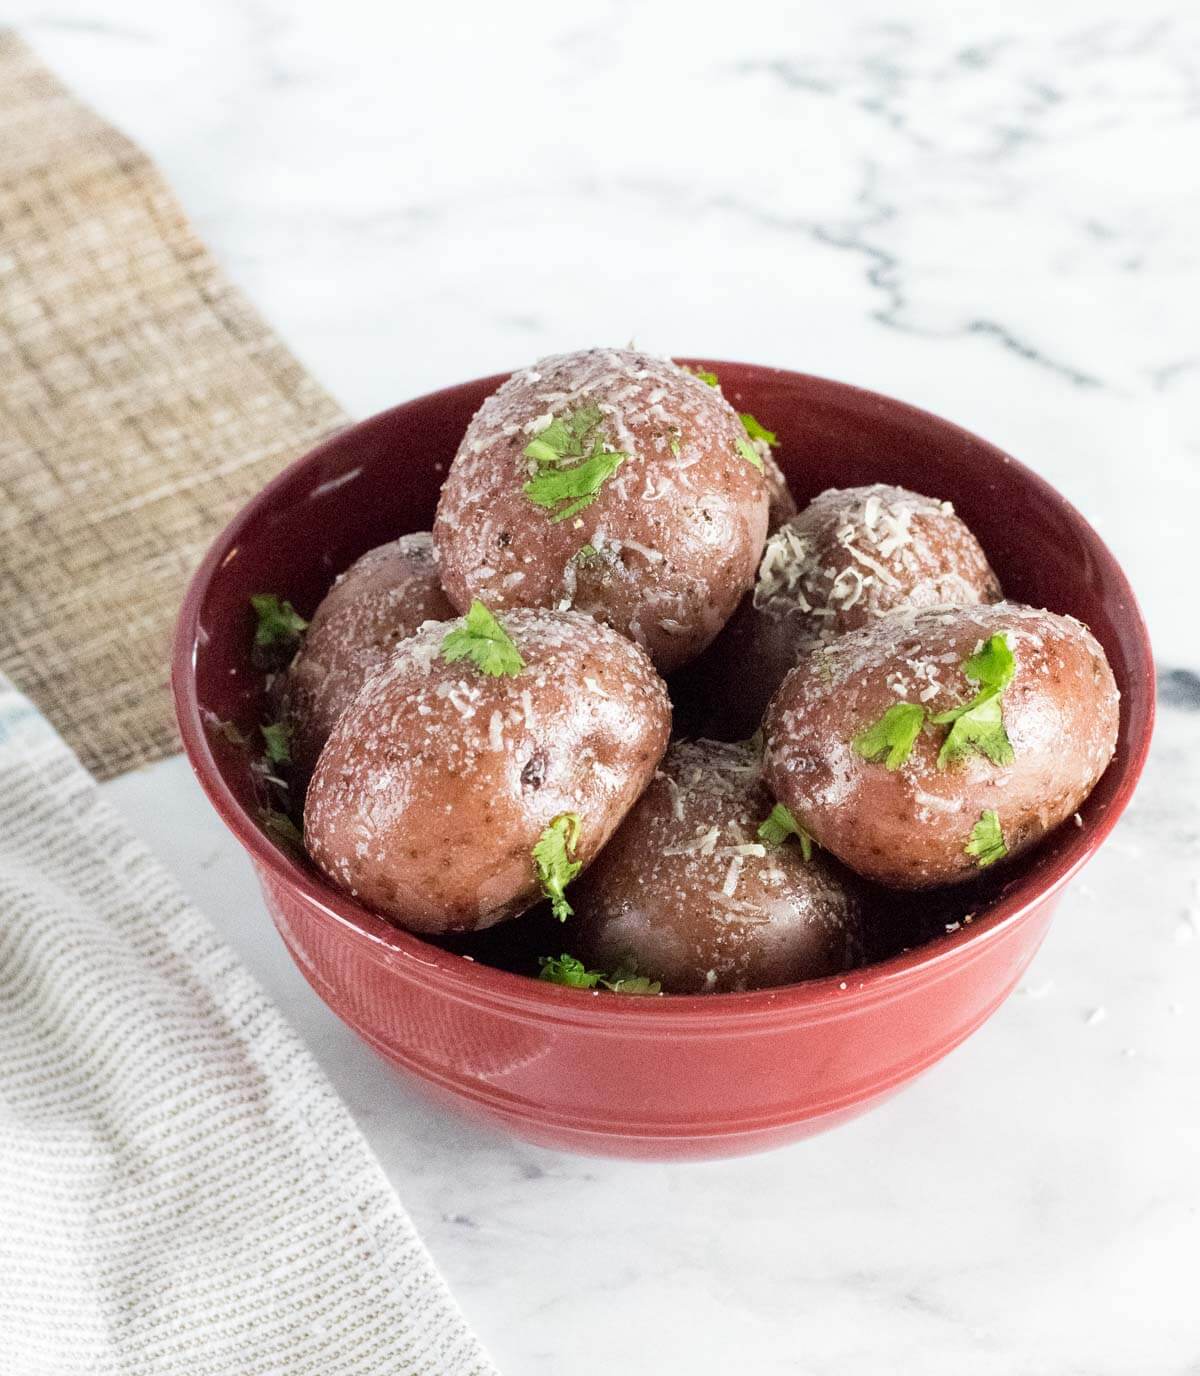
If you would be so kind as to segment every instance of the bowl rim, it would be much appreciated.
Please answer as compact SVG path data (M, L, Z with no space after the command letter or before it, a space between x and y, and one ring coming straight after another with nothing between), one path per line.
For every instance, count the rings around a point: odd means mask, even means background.
M171 687L180 734L189 763L209 801L249 855L261 878L299 894L310 912L318 912L382 965L403 965L437 982L442 992L461 1001L536 1014L539 1018L627 1029L631 1022L701 1031L719 1022L724 1033L804 1013L806 1021L840 1017L865 1004L888 999L913 982L933 982L972 961L1025 917L1057 895L1107 838L1132 797L1148 754L1156 711L1153 655L1145 621L1127 576L1100 536L1072 503L1032 469L977 435L936 414L878 392L824 377L765 365L680 356L680 363L801 380L831 393L851 396L956 434L1014 470L1035 498L1056 509L1079 533L1119 590L1134 633L1134 672L1125 695L1128 746L1113 795L1102 814L1068 843L1043 872L1018 877L1011 891L992 901L984 915L919 945L857 969L794 984L742 992L615 998L599 991L566 987L494 967L436 946L392 924L318 878L271 841L225 783L211 746L196 686L196 653L200 637L200 615L210 582L246 529L298 473L370 428L385 427L395 412L465 389L496 389L511 373L499 373L428 392L337 430L289 464L244 505L216 537L190 580L177 621L171 657Z

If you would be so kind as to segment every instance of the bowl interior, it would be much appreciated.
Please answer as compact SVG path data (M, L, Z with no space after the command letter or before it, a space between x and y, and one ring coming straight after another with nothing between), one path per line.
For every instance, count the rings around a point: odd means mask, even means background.
M740 410L751 411L780 437L779 461L800 506L825 488L885 481L950 501L982 542L1009 598L1075 616L1089 625L1106 650L1123 697L1118 756L1084 807L1086 829L1064 826L1018 866L981 890L970 906L1012 912L1070 874L1103 837L1130 795L1147 749L1153 714L1153 669L1145 629L1127 580L1098 537L1069 503L1023 465L949 422L886 398L828 380L750 365L691 360L717 369L725 395ZM430 529L443 478L469 420L482 401L504 378L500 375L456 386L400 405L336 436L285 471L243 510L214 546L194 581L181 619L176 661L176 689L185 742L206 789L241 839L269 863L284 864L257 828L262 789L249 767L249 756L211 729L212 722L232 722L253 737L266 709L263 676L249 657L254 623L248 600L254 592L277 592L309 616L337 574L367 550L408 531ZM424 944L355 907L310 875L302 880L338 915L377 939L416 949ZM987 923L979 920L951 940L967 940ZM938 929L946 900L933 900Z

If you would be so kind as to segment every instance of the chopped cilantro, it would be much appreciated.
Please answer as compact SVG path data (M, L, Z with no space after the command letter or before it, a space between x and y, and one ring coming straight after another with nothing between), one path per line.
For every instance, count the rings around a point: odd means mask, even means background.
M572 557L572 561L576 563L581 564L589 562L600 557L599 551L589 542L578 549Z
M981 648L963 662L962 671L968 680L980 685L980 690L970 702L938 714L931 719L938 724L952 724L939 752L937 763L940 770L974 752L983 755L998 766L1013 762L1014 754L1003 721L1001 697L1015 671L1015 660L1004 633L997 633L989 638Z
M989 809L982 812L980 819L973 828L969 839L965 847L965 853L975 857L979 868L984 868L1005 856L1008 852L1001 829L998 816L994 810Z
M873 761L883 757L886 769L896 771L907 759L925 721L926 709L922 706L901 701L888 708L881 718L853 739L853 747L864 760Z
M446 663L469 659L485 675L516 677L525 666L525 662L503 626L481 601L475 599L469 608L463 625L449 631L442 641L441 654Z
M588 971L582 962L568 954L564 953L559 957L539 957L540 979L569 987L588 989L594 988L603 978L601 971Z
M631 994L661 994L661 983L637 974L633 962L624 962L611 977L599 971L588 970L583 963L565 952L559 957L539 957L540 979L568 987L591 989L601 986L613 992Z
M737 441L737 448L740 455L757 469L760 473L764 472L764 466L762 458L749 440L740 436Z
M564 889L580 872L583 863L575 859L581 833L581 819L578 813L559 814L549 825L533 848L532 854L543 893L550 899L554 916L564 922L574 912L565 897Z
M811 859L813 846L812 838L803 827L798 824L790 810L782 804L777 803L768 816L757 829L757 837L769 846L781 846L790 835L796 835L800 844L803 858L806 862Z
M274 808L263 808L259 810L259 818L265 832L280 848L303 855L303 840L301 831L287 814Z
M273 594L255 594L249 599L257 619L253 642L256 662L262 667L278 668L287 663L300 643L301 638L309 623L300 616L288 601L282 600Z
M637 995L657 995L661 993L661 982L638 974L635 962L627 959L617 969L611 977L602 979L601 983L612 992Z
M528 443L523 452L537 466L522 489L535 504L551 510L554 522L570 518L594 501L603 485L630 455L622 452L605 450L603 438L596 432L604 416L595 404L582 407L564 418L555 418ZM574 465L566 465L567 459L579 459Z
M669 434L669 438L668 442L672 455L677 457L681 451L681 432L677 429L672 429Z
M697 369L694 375L701 381L711 388L717 389L720 386L717 374L712 371Z
M271 724L262 726L260 730L265 741L267 757L272 764L281 765L291 765L290 742L292 731L290 723L282 720Z
M763 440L772 448L778 448L780 443L775 432L764 427L751 413L741 413L740 418L746 432L751 440Z

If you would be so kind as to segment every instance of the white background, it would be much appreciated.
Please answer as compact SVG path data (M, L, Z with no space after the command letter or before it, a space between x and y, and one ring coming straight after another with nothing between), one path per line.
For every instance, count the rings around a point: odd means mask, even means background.
M177 759L109 786L114 797L291 1015L369 1136L468 1315L508 1376L653 1372L1061 1376L1160 1376L1200 1371L1195 1269L1200 1237L1200 663L1192 557L1200 479L1200 32L1193 6L1104 10L1085 3L743 3L407 4L10 0L0 8L67 80L156 157L216 255L311 369L355 415L559 348L625 343L821 372L899 395L971 427L1045 473L1094 520L1132 573L1164 668L1166 701L1147 781L1118 833L1071 892L1025 986L975 1038L900 1098L844 1129L767 1157L711 1165L647 1166L558 1156L483 1133L423 1104L325 1011L290 965L262 910L248 867Z

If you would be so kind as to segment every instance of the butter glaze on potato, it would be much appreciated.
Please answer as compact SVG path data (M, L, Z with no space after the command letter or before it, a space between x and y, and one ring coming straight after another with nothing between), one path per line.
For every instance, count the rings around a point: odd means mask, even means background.
M460 611L478 597L496 613L515 606L573 608L590 613L642 645L664 674L691 659L711 642L752 583L766 534L770 498L766 475L739 451L746 438L740 419L719 392L667 359L627 350L594 350L548 357L514 375L486 400L468 427L442 490L433 530L444 588ZM523 450L554 419L564 419L591 404L603 413L598 435L610 449L629 456L603 484L593 502L566 520L535 504L523 489L536 466Z
M699 741L672 744L652 782L594 864L572 890L581 953L588 963L611 972L632 959L639 973L660 981L666 993L724 992L775 986L846 970L862 960L862 911L852 878L817 851L807 863L795 838L775 848L763 845L755 833L775 803L763 785L760 757L749 746Z
M430 933L476 930L517 915L541 897L531 850L559 814L577 812L583 824L577 858L586 864L596 854L649 781L670 735L670 709L665 687L643 652L632 642L581 613L514 609L502 621L527 666L514 677L488 677L467 660L449 664L440 656L443 639L461 621L424 627L394 649L387 663L372 674L339 719L319 760L306 798L304 840L310 857L342 890L407 928Z
M770 788L820 844L861 875L898 888L923 888L966 880L979 873L977 861L964 850L984 810L996 811L1010 858L1027 849L1078 809L1110 762L1117 740L1119 693L1101 647L1085 626L1072 618L1011 603L971 608L900 611L816 648L786 677L765 718L766 776ZM905 762L895 772L859 756L851 742L899 701L921 704L931 716L971 700L977 688L963 676L961 665L989 636L1004 631L1015 659L1015 672L1001 699L1004 722L1015 758L1003 767L976 753L939 770L936 758L948 727L926 725Z
M722 736L743 737L756 731L768 702L789 670L809 649L903 607L968 606L999 601L1001 588L981 546L950 504L899 487L879 485L827 490L772 533L766 544L754 586L704 660L702 669L717 707L711 724Z
M427 621L444 621L458 614L441 589L429 532L416 532L369 551L341 574L316 610L302 644L287 672L282 711L292 727L291 748L293 764L300 778L307 779L338 718L372 670L385 662L395 645Z

